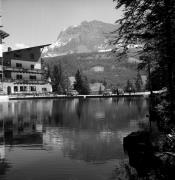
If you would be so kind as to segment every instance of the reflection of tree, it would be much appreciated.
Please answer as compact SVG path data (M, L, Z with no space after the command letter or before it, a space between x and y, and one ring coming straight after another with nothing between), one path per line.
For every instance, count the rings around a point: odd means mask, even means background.
M113 98L112 101L118 105L119 101L119 98Z
M128 106L132 106L131 105L133 102L133 97L129 97L125 98L125 102Z
M78 117L79 121L80 120L82 113L83 105L83 101L80 99L76 106L76 113Z
M52 120L51 118L52 124L54 123L56 125L58 125L62 127L63 125L64 110L65 111L66 111L65 106L66 106L65 101L61 101L61 103L57 101L53 101L52 117Z
M64 127L76 129L85 129L96 130L101 129L106 130L104 129L114 130L119 129L124 127L128 127L128 124L130 120L139 120L139 119L144 117L147 111L147 107L144 107L140 106L141 102L145 100L142 99L141 101L137 101L137 98L133 99L125 100L127 99L118 98L117 101L113 100L109 103L108 103L107 99L81 99L77 102L76 99L72 100L55 100L53 103L52 114L48 120L48 121L46 117L44 121L45 124L54 125L54 124L62 127ZM103 118L96 116L97 112L101 114L103 114ZM138 107L138 106L143 109L139 112ZM71 108L74 103L75 108ZM129 100L130 106L127 105L127 104ZM50 118L50 122L47 122L49 121ZM76 103L73 102L76 101Z
M8 169L11 167L7 161L6 162L5 155L5 150L4 139L5 138L1 139L0 143L3 143L1 144L0 145L0 176L3 175L5 175Z
M5 161L7 160L3 160L1 161L0 162L0 176L3 175L5 175L7 171L11 168L11 165L7 162Z
M88 106L88 102L87 104L88 100L87 99L85 100L80 99L76 105L76 113L78 117L78 118L80 121L81 117L84 113L86 114L88 113L83 111L85 110L89 110L85 108Z
M136 106L139 113L141 113L142 112L143 100L142 98L137 98L136 101Z

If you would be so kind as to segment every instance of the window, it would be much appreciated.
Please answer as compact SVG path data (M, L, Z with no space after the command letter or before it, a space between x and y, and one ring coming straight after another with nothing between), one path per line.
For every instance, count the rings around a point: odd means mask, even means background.
M22 79L22 75L18 74L16 75L16 79L19 79L17 80Z
M18 68L22 68L22 64L20 63L16 63L16 67Z
M24 88L24 91L27 91L27 86L22 87Z
M14 92L18 92L18 86L14 86Z
M30 86L30 90L32 91L36 91L36 86Z
M20 91L24 91L24 87L22 86L20 86Z
M31 69L33 70L34 69L34 65L31 65Z
M36 76L30 75L29 79L30 77L30 80L36 80Z
M43 93L44 92L47 92L47 88L42 88Z

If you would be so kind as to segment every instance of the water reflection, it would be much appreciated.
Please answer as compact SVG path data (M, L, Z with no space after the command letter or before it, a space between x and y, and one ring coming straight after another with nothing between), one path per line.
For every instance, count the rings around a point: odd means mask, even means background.
M102 165L104 172L107 171L112 170L111 161L118 159L122 159L124 156L122 146L122 138L132 131L138 129L137 123L139 120L144 118L147 111L147 104L146 100L138 98L127 99L125 98L106 98L102 99L72 99L64 100L60 99L56 100L41 100L19 101L11 101L7 103L0 103L0 135L2 147L0 145L0 158L3 157L3 162L6 162L5 169L11 168L10 173L9 173L1 168L1 162L0 165L0 176L2 171L7 174L7 179L13 176L9 174L15 171L15 168L24 167L20 165L25 165L31 173L35 180L37 176L33 174L34 168L42 171L43 179L47 179L49 177L43 175L52 171L56 175L51 179L66 179L67 176L63 173L57 171L57 166L65 167L64 171L68 171L66 166L70 166L69 171L72 177L75 172L75 165L77 160L82 162L76 166L82 167L83 163L90 163L93 168L98 169L100 164ZM81 173L76 171L76 177L79 177L82 172L87 173L88 171L87 166ZM45 163L43 169L41 170L41 164L38 162ZM90 177L95 179L96 175L101 172L96 171L97 174ZM17 173L16 179L23 178ZM32 158L33 165L29 166ZM82 178L86 180L90 178Z

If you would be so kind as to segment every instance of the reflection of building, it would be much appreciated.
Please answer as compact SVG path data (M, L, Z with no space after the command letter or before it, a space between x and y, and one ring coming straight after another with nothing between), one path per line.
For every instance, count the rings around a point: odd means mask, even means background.
M41 45L43 46L38 46L34 47L11 51L10 48L8 52L3 53L3 63L4 67L3 84L3 91L9 94L20 93L37 93L48 92L52 92L52 88L50 83L47 80L45 74L47 74L47 69L44 69L43 65L42 64L41 54L42 50L46 45Z
M0 120L0 144L38 144L42 145L42 137L43 125L37 122L37 119L32 120L30 115L30 117L28 118L23 117L25 116L19 115L16 117L17 116L11 117L4 117L4 118Z
M1 137L1 144L5 143L6 144L38 144L42 145L43 142L42 137L42 133L36 131L38 131L37 125L34 123L25 123L21 120L20 120L16 123L14 123L12 119L5 119L5 121L2 128L1 126L0 129L2 130ZM4 155L3 154L3 151L1 152L2 149L0 145L0 156ZM39 130L43 129L42 128L41 125Z

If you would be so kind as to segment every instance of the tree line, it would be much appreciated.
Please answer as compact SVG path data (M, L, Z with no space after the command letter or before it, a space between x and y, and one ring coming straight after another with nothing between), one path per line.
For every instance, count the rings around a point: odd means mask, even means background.
M54 92L58 94L67 94L69 91L74 89L75 90L80 94L90 94L90 89L88 80L86 76L78 69L76 73L75 74L75 81L73 85L71 85L68 75L64 69L63 68L61 63L57 64L59 65L55 65L52 67L47 67L48 71L47 72L47 77L50 77L51 82L53 90L53 92Z

